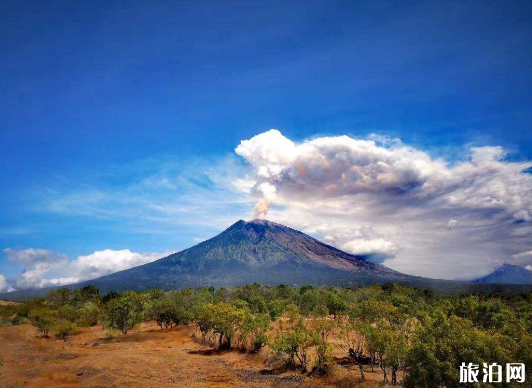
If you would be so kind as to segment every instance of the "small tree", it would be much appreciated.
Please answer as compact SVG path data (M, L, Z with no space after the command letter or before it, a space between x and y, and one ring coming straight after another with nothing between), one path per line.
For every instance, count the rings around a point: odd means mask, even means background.
M161 329L166 328L166 329L171 328L176 321L179 321L177 314L176 307L170 297L166 295L164 295L159 298L151 301L148 309L150 317L155 320Z
M143 321L144 317L144 300L141 294L131 291L127 291L120 297L112 300L106 305L105 312L105 320L104 324L109 327L119 329L124 335L137 324Z
M238 308L231 304L224 302L219 302L214 304L208 304L203 306L198 318L198 322L200 329L205 336L209 331L219 335L219 339L218 348L231 348L232 344L232 340L241 328L246 314L246 310Z
M42 337L47 338L49 337L49 333L55 322L56 316L55 312L49 309L45 308L38 308L30 312L30 318L33 325L35 326Z
M248 340L251 344L251 350L255 352L259 351L266 344L268 340L267 331L270 326L270 319L269 315L265 314L259 314L255 315L250 313L247 313L244 318L241 330L241 336L244 341Z
M349 356L357 362L360 372L363 381L365 378L365 374L363 362L366 345L366 341L365 337L362 333L366 332L365 323L355 318L351 317L348 321L344 322L340 325L340 330L339 337L341 340L341 345L344 350L348 352Z
M304 323L304 319L297 312L293 311L290 314L290 318L285 327L281 327L281 332L276 337L271 347L278 352L286 354L289 356L290 362L293 367L297 367L296 360L297 359L299 363L299 367L302 373L306 373L308 370L308 351L315 343L315 339L312 334L307 328Z
M314 317L311 323L311 330L313 338L313 342L316 350L317 358L314 370L316 373L322 375L328 373L332 364L331 359L331 347L327 339L336 327L336 322L323 315L322 317Z
M100 310L97 304L93 302L86 302L80 310L80 314L79 319L80 325L85 326L92 326L97 325L100 315Z

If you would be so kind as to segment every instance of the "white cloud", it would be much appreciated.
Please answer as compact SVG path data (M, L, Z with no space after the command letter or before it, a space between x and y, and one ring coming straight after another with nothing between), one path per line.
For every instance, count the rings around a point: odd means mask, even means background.
M0 292L4 292L8 291L9 286L5 277L1 273L0 276Z
M158 253L136 253L129 250L114 250L108 249L101 251L97 251L89 255L79 257L72 261L68 261L66 255L58 254L42 249L29 249L21 250L5 249L4 251L12 261L17 261L27 266L15 283L16 289L20 290L40 288L51 286L60 286L91 279L151 262L170 254L170 252ZM8 286L3 276L0 280L0 290L4 289L10 291L15 289Z
M65 270L68 265L68 259L66 255L56 253L48 250L42 249L29 248L20 250L5 248L4 252L10 261L23 265L25 269L15 283L16 289L24 289L39 288L62 283L62 279L57 279L49 280L45 278L45 275L51 272Z
M70 264L70 271L83 280L91 279L112 273L148 263L154 261L170 254L169 252L161 253L138 253L132 252L128 249L120 250L115 250L107 249L102 251L98 251L86 256L80 256Z
M387 258L392 257L398 252L398 248L394 243L379 238L377 239L372 239L368 240L364 239L358 239L352 240L340 245L341 249L352 254L362 256L370 256L371 261L380 262Z
M471 147L468 159L452 164L441 159L432 158L428 153L405 145L399 140L374 135L369 139L356 139L346 136L315 138L298 143L286 138L278 130L271 130L240 143L235 152L249 162L255 173L255 185L251 192L255 201L254 215L268 218L310 232L340 248L358 250L363 254L371 249L382 252L388 259L385 264L404 272L434 277L453 278L475 277L505 262L515 254L531 248L530 214L532 214L532 175L524 172L532 166L531 162L507 162L502 147ZM339 230L364 229L370 233L350 238L338 236Z

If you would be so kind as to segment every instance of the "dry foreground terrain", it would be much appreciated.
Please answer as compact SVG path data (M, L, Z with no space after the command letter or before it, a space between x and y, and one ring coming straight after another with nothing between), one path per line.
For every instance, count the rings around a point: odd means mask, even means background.
M368 371L366 381L360 381L356 365L338 366L330 378L311 377L295 372L274 373L269 364L269 352L266 348L257 354L247 354L236 351L220 352L201 345L193 339L194 326L182 326L167 330L160 330L155 323L143 323L137 331L114 339L108 339L105 331L100 327L82 328L79 334L71 336L65 341L55 338L39 338L33 326L25 325L0 328L0 357L4 360L0 370L0 388L32 387L106 387L265 387L384 387L381 373Z

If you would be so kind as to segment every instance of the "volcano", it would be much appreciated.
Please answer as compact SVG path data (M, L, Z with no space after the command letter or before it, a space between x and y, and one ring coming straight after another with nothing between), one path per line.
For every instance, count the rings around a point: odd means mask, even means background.
M503 265L490 274L476 280L474 282L478 284L532 284L532 271L520 266L508 264Z
M434 281L430 279L406 275L342 251L319 241L301 232L286 226L265 220L256 220L247 222L240 220L218 235L195 246L150 263L81 283L94 285L104 292L112 290L143 290L153 288L171 289L208 286L225 287L247 284L255 282L265 285L285 284L292 285L333 285L352 286L387 283L389 282L430 287Z
M262 285L272 285L285 284L293 286L312 285L320 286L331 285L353 287L373 284L396 283L448 292L457 292L471 289L471 283L431 279L403 274L381 265L369 262L363 258L341 251L299 231L283 225L264 220L256 220L247 222L240 220L218 235L195 246L150 263L68 286L74 289L89 285L97 286L103 294L110 291L136 290L141 291L154 288L167 289L194 288L206 286L225 287L235 286L257 282ZM42 296L54 288L49 288L0 294L0 298L19 300ZM477 285L477 287L485 287L489 285Z

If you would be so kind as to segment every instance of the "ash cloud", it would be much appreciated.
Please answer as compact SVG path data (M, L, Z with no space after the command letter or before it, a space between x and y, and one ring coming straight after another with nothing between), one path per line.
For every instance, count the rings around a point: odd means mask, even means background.
M406 145L399 140L375 135L367 139L357 139L346 136L319 137L297 143L287 138L279 130L270 130L240 143L235 151L253 167L256 182L251 192L255 199L254 216L267 217L330 239L337 247L362 255L373 255L382 259L392 268L413 274L451 278L469 278L485 274L504 262L513 262L515 255L531 249L532 175L526 172L532 167L532 162L510 162L505 159L507 153L500 147L472 147L464 160L452 163L442 159L434 158L426 152ZM372 232L363 236L341 234L337 230L366 228ZM316 224L330 225L318 230Z

